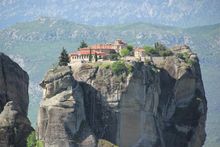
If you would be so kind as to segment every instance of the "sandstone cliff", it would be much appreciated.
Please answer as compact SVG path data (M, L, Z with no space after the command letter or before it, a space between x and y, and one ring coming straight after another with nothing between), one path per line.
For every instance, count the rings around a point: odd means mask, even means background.
M94 146L96 141L100 139L109 141L121 147L201 147L205 140L205 124L207 108L207 104L204 91L198 57L191 52L189 48L185 46L173 48L174 56L164 57L154 57L151 62L130 61L125 63L132 67L132 72L123 73L118 75L112 72L112 69L107 66L103 66L104 63L90 63L72 67L74 79L71 74L68 68L64 67L49 71L41 85L44 89L44 96L41 104L38 122L39 139L43 140L46 146L61 146L65 144L67 146L80 146L83 141L89 146Z
M14 62L7 56L2 53L0 53L0 146L3 147L25 147L26 145L26 139L29 134L33 129L32 128L29 120L27 117L29 100L28 93L28 88L29 78L26 72L19 67L19 65Z

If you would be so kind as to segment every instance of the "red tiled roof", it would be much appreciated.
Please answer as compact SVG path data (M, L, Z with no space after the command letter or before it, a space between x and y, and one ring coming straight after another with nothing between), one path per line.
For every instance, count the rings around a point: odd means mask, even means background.
M89 55L90 53L90 51L77 51L70 54L70 56L84 55ZM91 54L94 55L96 54L100 56L106 56L107 54L103 52L99 52L91 51Z
M70 54L70 56L83 55L89 55L90 53L91 50L92 52L92 54L98 53L96 54L99 55L106 56L107 54L103 52L96 52L99 50L114 50L117 48L115 47L119 45L123 45L127 44L123 42L123 41L119 39L117 40L112 44L111 43L107 44L98 44L92 45L88 47L84 48L80 48L79 51L74 52Z

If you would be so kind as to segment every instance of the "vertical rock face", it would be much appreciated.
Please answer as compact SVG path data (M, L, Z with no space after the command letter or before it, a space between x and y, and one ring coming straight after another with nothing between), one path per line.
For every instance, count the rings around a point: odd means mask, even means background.
M83 88L86 117L89 124L98 139L105 139L120 146L133 147L131 146L142 147L201 147L205 140L205 124L207 109L207 104L205 96L199 63L197 56L190 51L189 48L180 51L174 51L174 55L165 58L159 57L153 57L154 65L146 65L142 62L136 62L130 63L133 67L133 72L128 75L114 75L110 69L105 69L98 67L83 65L78 69L74 69L74 76L80 81ZM185 53L188 55L185 60L178 57L178 53Z
M84 98L82 90L80 86L77 81L75 81L72 75L71 69L68 67L60 67L49 71L46 75L41 85L44 91L43 99L41 103L38 118L38 130L37 128L38 135L38 139L42 140L46 147L58 147L62 146L69 147L67 146L73 147L82 146L86 147L95 146L96 141L93 135L90 131L90 129L87 123L85 118L84 105Z
M3 147L15 146L16 147L25 147L26 145L26 139L29 134L33 129L32 128L29 120L27 117L29 100L28 93L28 88L29 78L26 72L22 70L19 66L19 65L14 62L7 56L2 53L0 53L0 145Z
M207 106L198 58L188 49L186 51L187 57L183 58L178 55L179 51L174 51L174 55L165 58L161 57L153 57L154 63L147 64L135 61L125 63L130 64L133 68L132 73L125 73L117 75L113 73L111 69L97 64L85 63L80 66L73 66L73 73L76 80L73 79L71 71L67 67L63 67L54 71L49 71L42 84L44 91L44 97L41 105L38 123L39 138L43 140L47 146L59 146L63 145L70 146L78 146L74 142L78 139L78 145L82 142L91 143L94 145L95 139L101 140L101 144L105 144L105 140L109 141L122 147L201 147L205 140L205 125Z

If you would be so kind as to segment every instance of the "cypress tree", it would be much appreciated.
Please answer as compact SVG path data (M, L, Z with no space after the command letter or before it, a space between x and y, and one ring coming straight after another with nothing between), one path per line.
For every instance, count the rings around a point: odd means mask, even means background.
M69 62L69 57L67 52L65 48L63 46L62 51L59 58L59 66L67 66L70 61Z
M92 52L90 48L89 59L90 63L92 60Z
M95 62L99 61L98 60L97 53L95 51Z

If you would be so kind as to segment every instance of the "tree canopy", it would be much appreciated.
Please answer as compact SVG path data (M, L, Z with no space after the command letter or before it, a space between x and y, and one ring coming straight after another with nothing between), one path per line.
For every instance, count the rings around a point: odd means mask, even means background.
M129 51L130 52L134 51L133 50L133 46L132 45L128 45L127 48Z
M155 45L155 47L147 46L144 47L145 52L147 55L154 56L162 56L164 57L169 56L173 54L171 50L169 49L164 45L160 43L156 42Z
M58 62L59 66L67 66L70 61L69 62L69 57L67 52L65 48L63 46L62 51L59 57L59 64Z
M80 44L79 48L84 48L88 47L87 43L83 40L82 40Z
M130 51L126 48L122 49L120 51L120 56L124 57L129 55Z

